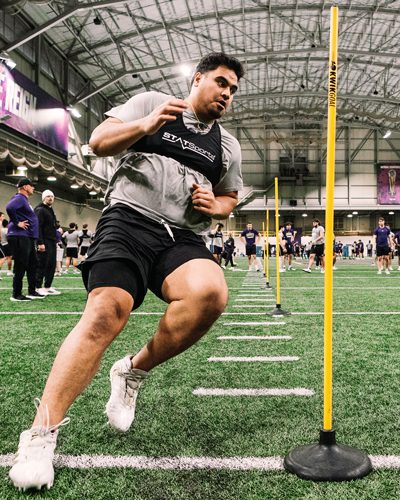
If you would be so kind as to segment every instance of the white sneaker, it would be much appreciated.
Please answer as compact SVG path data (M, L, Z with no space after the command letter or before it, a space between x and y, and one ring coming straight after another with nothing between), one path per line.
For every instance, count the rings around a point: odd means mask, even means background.
M315 269L318 270L320 269L320 266L316 266Z
M380 275L382 274L382 270L378 270L377 274Z
M15 276L14 275L12 271L8 271L6 275L6 276L11 277Z
M393 267L392 266L388 268L390 270L388 271L393 271Z
M333 266L333 270L336 271L337 269L337 267L335 266Z
M49 289L46 288L38 288L37 287L36 292L42 295L47 296L48 294L47 290Z
M311 273L311 269L309 268L304 268L303 271L309 273Z
M225 265L221 265L221 268L225 270L226 268L226 266Z
M68 274L69 272L69 270L65 270L61 273L64 274Z
M400 265L398 268L398 271L400 271Z
M390 269L389 271L390 267L388 270L388 267L385 271L386 276L387 275L390 275Z
M58 433L58 428L69 423L69 418L66 418L58 424L53 426L48 425L49 414L46 407L46 412L41 415L46 415L47 424L36 427L25 431L21 433L17 453L14 460L14 464L9 473L9 477L16 488L24 490L31 488L35 488L39 490L44 486L50 489L54 481L54 471L53 464L54 452L56 445ZM34 403L38 407L40 402L37 398Z
M321 268L320 272L323 273L325 273L325 269L323 268Z
M128 356L114 363L110 371L111 391L110 398L106 405L106 412L110 426L121 432L127 432L132 424L135 414L136 401L139 389L144 380L148 376L148 372L138 369L131 368L131 358Z
M286 272L286 269L285 268L281 268L280 271L280 273Z
M61 292L57 290L53 287L48 287L50 288L44 288L45 293L49 295L61 295Z

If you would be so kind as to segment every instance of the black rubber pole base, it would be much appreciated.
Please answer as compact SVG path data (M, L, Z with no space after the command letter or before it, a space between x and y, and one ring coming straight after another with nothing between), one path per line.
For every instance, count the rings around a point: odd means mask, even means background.
M272 286L268 283L270 282L268 282L264 283L262 286L261 284L261 289L272 289Z
M288 316L292 314L288 311L282 309L280 304L276 304L276 306L272 311L268 312L267 311L267 315L272 316Z
M372 465L368 456L364 451L345 445L336 444L335 431L321 431L320 433L320 440L318 444L307 445L296 448L287 455L284 460L284 465L285 469L303 479L315 481L347 481L361 478L370 473L372 469Z

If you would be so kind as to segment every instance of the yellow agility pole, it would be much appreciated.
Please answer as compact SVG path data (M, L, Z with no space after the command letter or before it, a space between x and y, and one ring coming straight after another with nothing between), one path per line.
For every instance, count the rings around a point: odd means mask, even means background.
M265 259L266 265L265 270L266 284L266 288L271 288L269 281L270 277L269 262L269 209L267 209L266 212L266 246L265 251L266 261Z
M326 200L325 269L324 304L324 397L323 428L320 432L319 443L295 448L284 458L284 465L287 470L303 478L318 481L339 481L350 480L363 477L373 469L368 455L363 451L344 445L337 445L332 423L332 398L333 388L332 365L333 341L332 337L333 325L333 237L335 164L336 125L337 76L338 60L338 7L331 7L331 14L329 71L328 80L328 116L327 139L326 190Z
M265 252L266 246L266 237L265 224L263 220L262 225L262 232L264 240L263 245L263 272L264 278L266 275L266 256Z
M276 306L272 312L268 313L269 315L276 316L288 315L291 314L287 311L284 311L281 307L281 298L280 275L280 262L279 258L280 256L279 233L279 198L278 181L278 177L275 177L275 224L276 246Z

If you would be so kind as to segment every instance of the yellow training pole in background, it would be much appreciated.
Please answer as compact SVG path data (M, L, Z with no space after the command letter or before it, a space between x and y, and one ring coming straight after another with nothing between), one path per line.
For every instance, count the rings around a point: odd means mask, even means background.
M267 209L266 212L266 244L265 249L266 265L265 270L266 284L266 288L271 288L269 282L270 277L269 262L269 209Z
M278 177L275 177L275 224L276 246L276 303L276 307L279 308L281 307L281 300L280 279L280 255L279 232L279 199L278 194L279 196L278 183Z
M291 451L284 459L285 468L303 478L319 481L338 481L349 480L364 477L373 469L368 455L363 451L344 445L337 445L332 423L332 365L333 342L332 338L333 322L333 231L334 209L335 160L336 126L337 73L338 63L338 7L331 7L331 14L329 71L328 82L328 111L326 176L325 247L324 326L324 402L323 429L320 433L320 439L318 444L302 446Z
M279 229L279 204L278 181L278 177L275 177L275 223L276 245L276 306L274 310L267 314L274 316L290 315L290 313L281 309L281 298L280 275L280 260Z
M266 238L265 225L264 220L262 223L262 232L264 240L263 241L263 252L264 250L263 259L263 271L264 277L266 274L266 267L265 250L266 246L265 239Z

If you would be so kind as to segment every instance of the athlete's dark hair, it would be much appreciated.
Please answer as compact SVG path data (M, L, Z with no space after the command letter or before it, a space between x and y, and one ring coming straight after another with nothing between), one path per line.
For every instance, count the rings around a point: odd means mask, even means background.
M195 70L194 75L198 72L203 74L216 69L220 66L224 66L233 71L234 71L239 81L243 77L244 73L244 69L240 61L234 57L229 56L223 53L210 53L202 58L199 62ZM193 85L194 78L193 76L191 83Z
M7 219L3 219L2 222L2 227L5 228L8 226L9 222Z
M290 225L294 226L293 225L293 223L289 221L285 223L285 226Z
M378 221L383 220L381 221L385 221L385 218L383 217L379 217Z
M72 222L69 224L69 228L71 229L75 229L76 227L76 223Z
M320 221L317 219L313 219L313 222L318 222L316 223L320 224Z

